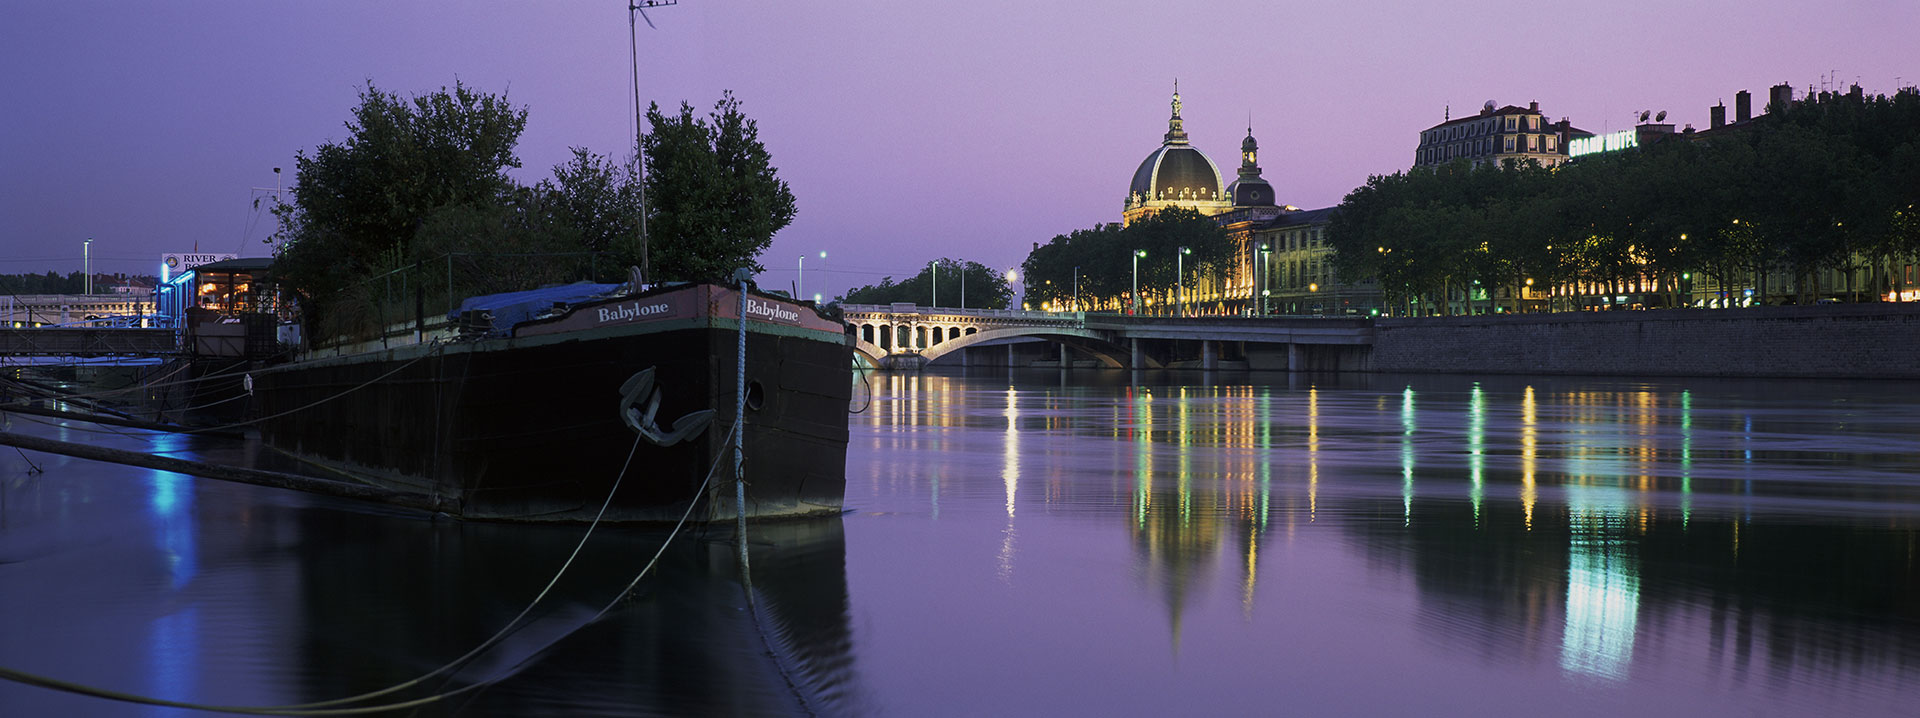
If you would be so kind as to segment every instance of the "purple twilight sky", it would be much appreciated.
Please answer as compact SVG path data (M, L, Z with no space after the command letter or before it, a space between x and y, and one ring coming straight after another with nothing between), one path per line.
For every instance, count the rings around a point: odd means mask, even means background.
M1538 101L1544 112L1594 132L1629 127L1640 110L1667 110L1673 123L1706 127L1709 106L1748 88L1762 107L1767 86L1789 81L1801 92L1831 76L1881 94L1920 81L1920 3L1910 0L1523 3L1471 0L1450 3L1097 2L847 0L803 3L687 0L651 13L658 30L640 29L641 93L647 100L707 108L728 88L740 97L798 200L799 214L763 257L765 285L786 287L806 254L805 293L834 295L889 275L902 279L939 255L1013 268L1036 241L1117 218L1133 169L1161 140L1174 78L1179 80L1188 132L1231 180L1250 114L1266 175L1284 202L1306 208L1332 205L1369 176L1407 168L1420 130L1493 99L1504 105ZM123 2L27 0L9 5L0 24L0 63L9 78L0 123L0 273L78 270L88 236L96 271L155 273L161 253L194 251L265 255L272 219L251 205L282 166L290 183L294 153L345 136L344 122L366 80L409 96L461 81L531 109L519 150L523 183L546 177L574 145L625 157L633 143L627 15L625 2Z

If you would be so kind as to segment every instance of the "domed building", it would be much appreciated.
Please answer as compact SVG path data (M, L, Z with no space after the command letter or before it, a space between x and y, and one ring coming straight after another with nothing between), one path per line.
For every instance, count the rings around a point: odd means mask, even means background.
M1237 178L1230 184L1224 183L1217 165L1191 143L1183 126L1181 98L1176 84L1168 130L1161 145L1143 160L1133 175L1123 210L1123 222L1129 225L1168 207L1189 207L1219 223L1234 246L1233 258L1226 266L1186 267L1187 276L1177 291L1145 295L1141 311L1152 314L1175 312L1205 315L1246 314L1353 315L1376 313L1381 309L1380 292L1370 279L1349 285L1338 278L1325 237L1334 208L1307 210L1278 202L1275 188L1262 177L1258 144L1250 128L1242 141ZM1121 309L1126 303L1114 299L1105 309Z
M1163 144L1144 159L1133 176L1123 213L1123 221L1128 224L1168 207L1187 207L1210 217L1234 209L1235 204L1224 183L1217 165L1201 151L1191 145L1181 118L1182 103L1176 85L1168 131L1164 135ZM1272 196L1269 188L1265 204L1272 205Z

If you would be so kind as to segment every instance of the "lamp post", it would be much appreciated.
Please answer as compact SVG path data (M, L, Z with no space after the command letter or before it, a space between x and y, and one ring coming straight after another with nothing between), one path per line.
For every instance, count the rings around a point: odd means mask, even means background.
M1009 286L1008 287L1010 294L1013 290L1013 285L1018 283L1019 279L1019 275L1017 269L1008 269L1005 275ZM1011 300L1009 309L1014 303ZM1023 292L1020 296L1023 298Z
M1265 316L1267 312L1267 298L1270 294L1270 279L1267 270L1270 265L1271 244L1263 242L1259 245L1256 264L1257 283L1261 288L1259 304L1259 312L1261 316Z
M800 300L804 295L804 266L805 254L799 256L794 300ZM823 250L819 252L819 257L824 260L827 256L827 252Z
M937 277L938 259L930 262L931 281L932 289L930 306L937 307Z
M1130 313L1137 316L1139 312L1138 277L1138 259L1147 255L1145 249L1138 249L1133 252L1132 269L1132 290L1130 294L1131 306L1131 311Z
M1073 270L1073 304L1072 311L1079 312L1078 303L1078 275L1080 267L1076 265Z
M1177 262L1176 295L1178 306L1178 315L1182 317L1186 316L1184 289L1184 275L1183 262L1184 256L1191 254L1190 247L1180 246L1176 258Z
M85 276L85 294L91 295L92 280L90 268L90 245L94 238L89 237L83 243L83 273Z

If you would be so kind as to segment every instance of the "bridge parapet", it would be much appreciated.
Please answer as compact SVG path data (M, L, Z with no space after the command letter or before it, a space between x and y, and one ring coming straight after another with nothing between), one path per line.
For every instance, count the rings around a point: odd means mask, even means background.
M1157 365L1156 357L1142 349L1144 340L1158 342L1151 351L1194 352L1203 357L1216 357L1221 342L1243 343L1232 350L1236 355L1274 355L1276 351L1292 357L1307 346L1318 346L1315 352L1352 353L1346 346L1362 351L1375 340L1374 320L1370 317L1170 317L1078 312L1070 313L928 307L902 303L889 305L845 305L841 307L861 352L876 364L897 365L904 356L923 364L977 345L1039 340L1060 344L1109 365Z
M34 329L0 329L0 356L72 356L76 357L173 355L180 352L178 334L171 329L135 328L38 328Z
M987 326L1078 326L1085 321L1086 313L1066 313L1020 310L939 307L924 307L917 305L900 303L887 305L842 304L841 308L850 324L859 320L902 323L921 323L936 322L948 324Z

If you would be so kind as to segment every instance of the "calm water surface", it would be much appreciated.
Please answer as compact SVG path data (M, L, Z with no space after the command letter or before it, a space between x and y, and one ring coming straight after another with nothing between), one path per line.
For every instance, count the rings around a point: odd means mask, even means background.
M386 704L482 685L397 715L1915 715L1920 701L1920 387L1912 384L1204 374L876 374L853 415L845 516L751 528L752 585L741 582L728 529L709 528L676 538L630 599L617 599L666 538L664 531L600 528L525 626L459 671L365 703ZM300 494L0 448L0 667L132 694L199 703L287 706L366 693L435 671L506 626L564 564L584 529L459 523ZM225 461L278 464L258 448L11 416L12 430ZM185 715L189 713L0 683L0 715Z

